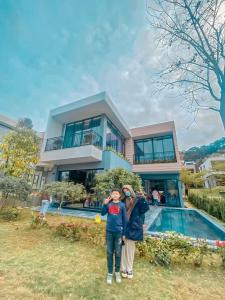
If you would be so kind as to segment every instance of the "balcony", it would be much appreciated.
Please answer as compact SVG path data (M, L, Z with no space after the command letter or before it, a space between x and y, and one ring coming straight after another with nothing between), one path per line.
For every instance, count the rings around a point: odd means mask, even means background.
M80 133L76 133L70 136L65 137L61 136L47 139L45 149L41 156L41 162L50 162L55 163L59 165L61 164L78 163L98 162L102 160L102 137L93 130L87 130Z
M135 154L134 157L134 164L146 164L161 163L165 163L176 162L176 156L174 151L167 151L163 152L158 152L150 153L146 153L143 155Z
M67 148L78 147L86 145L91 145L95 146L99 148L102 148L102 137L93 130L88 130L81 133L77 133L73 134L67 141L63 136L51 138L47 139L45 150L45 151L49 151L62 149Z

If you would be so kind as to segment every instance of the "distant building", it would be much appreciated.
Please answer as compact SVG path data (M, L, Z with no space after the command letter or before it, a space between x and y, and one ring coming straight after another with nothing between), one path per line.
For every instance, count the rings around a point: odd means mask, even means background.
M206 159L199 167L199 170L205 173L204 175L205 185L206 188L210 188L221 185L225 185L225 154L220 154L216 155L214 154Z
M197 169L196 171L196 165L195 161L184 161L184 167L190 171L192 173L196 173Z
M13 130L15 130L17 122L3 115L0 115L0 141L1 143L5 135L9 132Z

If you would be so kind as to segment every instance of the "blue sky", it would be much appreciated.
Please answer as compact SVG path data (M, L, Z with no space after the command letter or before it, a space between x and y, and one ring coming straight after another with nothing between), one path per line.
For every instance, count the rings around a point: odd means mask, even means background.
M176 97L168 93L152 96L151 79L155 71L162 62L162 55L156 49L154 42L154 34L148 26L145 11L145 0L58 0L0 0L0 34L1 38L0 51L0 113L15 119L26 116L31 118L37 131L45 129L49 109L101 91L106 90L119 108L131 127L138 126L170 120L175 120L180 148L206 143L220 137L224 134L222 126L218 116L212 112L200 113L197 121L192 122L193 116L182 110ZM206 129L206 119L211 122Z

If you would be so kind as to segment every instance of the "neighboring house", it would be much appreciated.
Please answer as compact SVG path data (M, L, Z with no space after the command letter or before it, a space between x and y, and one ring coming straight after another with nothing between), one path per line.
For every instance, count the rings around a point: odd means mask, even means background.
M184 167L190 171L192 173L196 173L196 163L193 161L184 161Z
M13 130L15 130L17 122L3 115L0 115L0 143L1 143L5 135L9 132Z
M72 181L84 184L87 190L90 190L93 185L93 180L96 173L106 170L121 167L139 174L143 181L147 193L150 193L153 188L163 191L166 198L166 204L174 206L183 206L180 177L179 173L181 167L175 131L174 122L170 122L138 128L130 129L107 94L105 92L59 107L50 111L46 130L43 141L41 153L41 160L37 167L38 184L37 187L47 182L55 180L66 181Z
M204 174L205 186L206 188L210 188L215 187L221 185L225 185L225 154L220 154L216 155L214 154L206 159L199 167L199 170L203 172Z

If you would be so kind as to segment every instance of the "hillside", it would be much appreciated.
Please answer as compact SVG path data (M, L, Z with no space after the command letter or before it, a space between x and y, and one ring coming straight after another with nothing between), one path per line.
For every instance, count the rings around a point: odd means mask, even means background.
M224 154L225 150L225 137L220 138L222 139L217 140L212 143L208 145L203 145L199 147L192 147L184 152L184 160L187 161L195 161L195 162L208 156L214 153L223 152Z

